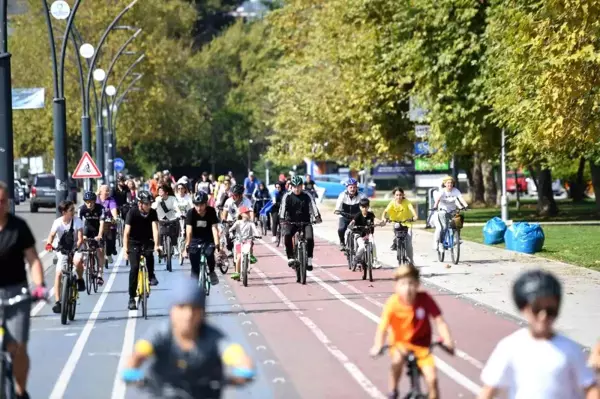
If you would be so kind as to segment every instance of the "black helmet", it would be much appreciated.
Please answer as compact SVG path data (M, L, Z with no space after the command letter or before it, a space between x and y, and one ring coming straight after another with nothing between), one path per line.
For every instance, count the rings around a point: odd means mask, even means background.
M147 191L140 191L137 196L137 199L139 202L148 204L153 202L154 200L152 194Z
M97 197L95 193L91 191L86 191L83 197L84 202L85 201L96 201Z
M231 190L231 193L237 195L243 195L244 191L244 187L242 185L238 184L237 184L233 186Z
M513 295L513 299L519 310L523 309L534 302L539 298L546 297L553 297L557 298L559 303L561 302L562 294L561 284L555 276L547 271L539 270L530 270L525 272L519 276L513 285L512 291Z
M370 205L370 200L367 198L361 198L359 202L359 206L363 207L367 207L367 209Z
M303 184L303 179L299 176L293 176L291 180L291 186L295 187Z
M200 191L195 194L195 195L192 202L193 202L194 205L201 204L205 204L207 203L209 198L207 193L203 192L204 191Z

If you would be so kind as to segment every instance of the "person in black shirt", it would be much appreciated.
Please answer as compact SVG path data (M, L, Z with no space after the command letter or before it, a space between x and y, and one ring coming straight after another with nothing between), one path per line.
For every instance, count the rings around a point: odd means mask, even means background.
M32 298L42 298L46 296L43 267L35 247L35 239L25 220L9 213L9 197L8 186L0 181L0 298L7 299L19 295L28 290L28 282L24 259L26 259L31 269L31 277L36 288L31 293ZM13 365L12 369L15 382L15 389L18 398L29 398L26 389L27 380L29 369L29 359L27 351L27 344L29 337L30 315L31 301L23 301L9 308L3 309L6 319L4 338L6 349L12 356Z
M83 234L84 238L94 238L97 242L99 244L102 239L102 233L104 230L104 222L105 214L104 207L100 204L96 204L97 195L92 191L84 193L84 205L81 206L79 210L79 217L84 223ZM103 277L103 273L104 269L101 265L104 265L104 252L102 246L98 245L97 248L98 263L99 267L98 270L100 274L97 281L99 286L102 286L104 282Z
M355 264L358 265L364 266L365 244L364 237L374 233L374 226L381 226L385 225L385 221L379 221L373 212L369 211L370 201L368 198L362 198L359 203L360 211L350 222L348 228L353 234L356 244L355 248L356 248ZM356 227L359 229L352 230Z
M129 276L129 302L128 307L131 311L136 309L136 304L135 299L138 280L139 265L140 257L144 255L150 278L150 285L154 286L158 284L154 271L154 260L153 251L159 251L158 240L158 216L156 210L150 208L154 198L148 191L143 191L138 194L138 208L131 209L128 213L125 225L123 245L124 252L128 258L131 266Z
M215 272L215 258L214 254L215 248L215 244L219 243L218 220L215 208L206 205L209 198L208 194L202 191L198 191L194 196L193 201L194 207L187 212L186 217L186 255L189 255L192 271L192 276L198 279L200 271L199 272L201 254L198 249L199 244L203 243L209 245L205 250L205 254L210 274L211 284L218 284L218 278ZM220 251L217 246L216 251Z
M304 190L313 196L314 199L318 199L318 195L315 188L315 183L316 182L312 181L312 178L310 174L306 174L306 176L304 186Z
M303 183L302 178L298 176L294 176L291 181L292 191L286 193L283 198L279 213L280 220L289 222L320 223L321 217L313 198L310 194L303 192ZM293 236L302 226L282 223L282 233L284 236L285 247L288 260L288 266L292 267L295 263L293 252ZM307 270L311 272L314 246L314 242L312 226L309 224L304 227L304 232L307 244L306 246L307 258Z
M272 229L273 239L272 237L272 242L275 243L277 242L277 233L279 229L279 212L282 200L285 193L285 181L280 181L275 183L275 192L272 197L273 205L271 209Z

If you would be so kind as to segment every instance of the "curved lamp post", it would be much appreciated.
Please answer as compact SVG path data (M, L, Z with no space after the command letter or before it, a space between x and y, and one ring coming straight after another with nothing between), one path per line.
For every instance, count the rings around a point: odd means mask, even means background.
M121 104L124 100L126 95L131 91L135 90L134 86L144 75L140 73L135 76L129 84L124 91L122 95L119 96L115 95L113 98L114 100L109 109L112 111L114 110L118 110ZM109 124L114 133L116 130L116 122L118 114L115 112L114 118L111 111L110 115ZM118 94L119 89L117 89L117 94Z

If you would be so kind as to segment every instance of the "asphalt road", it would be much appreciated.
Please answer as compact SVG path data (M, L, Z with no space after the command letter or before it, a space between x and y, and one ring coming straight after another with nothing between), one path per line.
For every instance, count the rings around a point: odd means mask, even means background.
M208 320L244 346L258 365L258 380L247 388L228 391L227 398L384 398L387 392L388 358L371 359L368 354L383 304L392 291L391 269L375 270L373 283L362 280L362 276L349 270L341 253L331 244L317 239L315 251L315 269L305 287L296 283L293 271L286 266L282 249L263 242L254 249L259 261L252 270L247 288L225 276L220 276L220 283L214 286L208 299ZM166 272L163 263L157 266L158 286L153 288L149 303L149 320L141 319L141 312L127 310L127 278L129 269L120 256L105 274L105 286L96 294L81 293L75 320L66 326L60 324L59 316L52 313L50 304L38 304L33 310L32 332L29 349L32 361L29 389L32 398L136 398L145 396L134 388L126 388L116 378L121 363L130 352L136 339L167 317L169 297L174 275L189 272L189 263L176 264L172 273ZM518 328L517 323L498 316L493 311L456 297L451 293L432 286L425 286L440 304L457 343L457 357L436 352L436 364L439 371L441 392L444 398L472 397L479 390L479 374L492 349L501 338ZM20 205L18 214L27 219L38 241L44 240L54 217L53 211L41 210L39 214L28 214L26 205ZM51 254L43 256L47 283L52 286L54 271Z

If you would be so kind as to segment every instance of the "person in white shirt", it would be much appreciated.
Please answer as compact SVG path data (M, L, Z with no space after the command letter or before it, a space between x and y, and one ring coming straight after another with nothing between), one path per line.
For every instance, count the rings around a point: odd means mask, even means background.
M61 280L63 268L66 268L68 259L68 253L79 248L83 242L83 223L80 218L75 217L75 204L71 201L63 201L59 204L58 208L62 215L53 222L46 244L46 250L50 251L55 248L59 251L55 277L55 292L56 303L52 309L54 313L61 313L61 308L60 296L61 290ZM86 287L83 278L83 260L81 252L75 252L73 258L73 262L78 278L77 283L79 292L84 291Z
M432 216L435 227L435 232L433 238L433 249L437 250L440 244L443 240L442 233L447 227L451 217L449 213L455 211L460 205L460 209L467 208L467 204L462 195L459 189L455 187L455 182L453 176L446 176L442 181L442 188L437 192L433 209L437 209L437 212Z
M584 354L577 343L553 330L553 326L558 315L562 296L561 284L552 274L542 270L529 270L520 275L513 286L513 299L522 315L528 323L527 327L519 330L501 340L495 348L481 374L483 387L477 399L491 399L500 391L506 391L511 399L599 399L600 391L593 370L587 366Z
M188 211L193 208L192 197L188 192L186 184L183 182L178 182L177 187L177 191L175 195L176 203L176 212L179 219L179 234L177 242L177 251L179 254L180 266L184 260L183 254L185 239L184 235L185 229L185 219Z
M235 280L239 281L241 268L241 246L244 241L251 240L255 237L260 237L260 234L254 222L250 218L250 208L243 206L239 208L239 219L233 224L229 230L229 232L232 236L235 235L236 243L236 260L235 273L230 277ZM253 265L257 260L253 254L250 254L250 261Z
M244 187L241 185L234 185L231 190L231 197L226 200L223 207L222 216L221 220L225 222L229 222L229 225L236 221L239 214L239 208L244 206L251 210L249 214L251 221L254 217L254 212L252 212L252 204L250 200L244 196ZM224 234L226 234L227 244L227 249L231 252L233 249L233 242L230 238L228 232L228 224L223 222L224 228Z
M159 238L160 242L162 242L162 237L168 234L171 238L171 243L175 248L178 241L179 231L180 226L178 221L180 217L180 214L178 208L178 201L174 195L169 195L170 191L168 185L161 185L158 190L158 195L155 201L152 205L152 208L156 210L158 216L160 237ZM172 224L172 228L170 223L163 223L168 221L169 222L178 222Z

